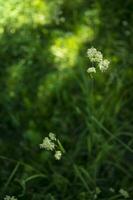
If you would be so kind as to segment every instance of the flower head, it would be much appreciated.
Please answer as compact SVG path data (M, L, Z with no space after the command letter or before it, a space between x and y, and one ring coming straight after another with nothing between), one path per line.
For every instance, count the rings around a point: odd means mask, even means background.
M98 187L96 187L96 194L100 194L101 193L101 189Z
M55 144L47 137L45 137L42 144L40 144L40 148L44 148L44 149L53 151L55 148Z
M99 69L103 72L107 70L109 66L109 62L110 63L107 59L105 59L101 61L98 66L99 66Z
M50 132L49 134L49 138L54 141L56 141L56 137L54 133Z
M89 49L88 48L87 55L91 62L98 62L102 61L103 57L102 53L99 51L98 51L93 47Z
M3 199L6 200L16 200L18 199L13 196L8 196L8 195Z
M58 150L54 153L56 154L54 155L56 160L60 160L62 155L62 152Z
M91 47L91 48L87 50L87 54L89 59L91 60L89 61L96 63L96 66L95 67L91 67L87 69L87 72L90 73L96 73L96 68L98 67L102 73L103 72L106 71L108 69L109 65L110 62L106 59L103 59L103 56L101 52L96 50L94 47Z
M96 73L96 71L95 67L91 67L87 69L87 72L90 73Z
M119 192L124 198L129 198L129 194L126 190L122 189L120 189Z
M64 148L62 151L62 147L63 148L60 142L54 133L50 132L47 138L46 136L43 140L42 144L40 144L40 148L42 148L48 151L53 151L55 159L58 160L60 160L61 159Z
M109 191L113 193L115 192L115 189L111 187L110 189L109 187Z

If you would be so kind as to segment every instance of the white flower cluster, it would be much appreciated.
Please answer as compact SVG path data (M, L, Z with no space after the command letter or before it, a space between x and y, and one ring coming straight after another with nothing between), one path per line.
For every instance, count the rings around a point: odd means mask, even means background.
M101 52L96 50L93 46L92 48L88 49L87 52L88 58L89 58L91 62L101 62L103 58L103 56Z
M55 134L51 133L49 133L49 137L45 137L43 140L43 142L44 143L40 144L40 148L43 148L49 151L53 151L55 149L55 145L54 141L56 141L56 139Z
M120 189L119 192L125 199L128 198L129 198L129 194L126 190L122 189Z
M103 72L107 70L110 62L106 59L102 60L99 64L99 69Z
M60 160L62 155L62 152L59 150L58 149L55 153L55 155L54 155L56 160Z
M110 62L106 59L103 59L103 57L102 53L93 47L91 47L91 48L87 50L87 55L90 61L93 62L97 63L98 67L102 73L103 72L106 71L108 69L109 65ZM90 73L96 73L96 69L95 67L91 67L87 69L87 72Z
M60 160L62 156L62 154L61 150L57 150L59 149L58 141L55 135L55 134L50 132L49 135L49 137L45 137L43 140L42 144L40 144L40 148L46 149L46 150L50 151L54 151L54 153L55 151L54 156L56 160Z
M13 196L8 196L8 195L3 199L6 200L16 200L18 199Z
M90 73L96 73L96 71L95 67L91 67L87 69L87 72Z
M97 199L99 194L101 193L101 189L98 187L96 187L94 197L94 199Z

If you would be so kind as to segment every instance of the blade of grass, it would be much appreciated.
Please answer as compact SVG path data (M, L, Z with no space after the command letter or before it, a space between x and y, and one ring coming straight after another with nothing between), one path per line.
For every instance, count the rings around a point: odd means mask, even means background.
M4 187L3 191L4 189L4 193L7 189L9 185L16 173L20 165L20 162L18 162L10 175L7 181L4 186Z
M25 195L26 187L26 183L34 179L39 178L46 178L46 176L42 174L35 174L37 175L33 175L29 177L21 182L18 181L22 188L22 191L20 195L19 196L19 197L23 197Z
M88 192L90 193L90 189L87 183L86 182L86 181L83 176L79 168L75 165L74 164L74 169L77 175L81 181Z
M98 126L106 133L112 137L118 142L120 143L118 144L121 144L124 148L125 146L125 150L126 149L132 153L133 153L133 149L131 148L122 141L119 139L114 135L106 128L105 129L105 125L104 127L94 116L92 116L92 120L95 121Z
M64 153L65 153L65 149L64 148L60 142L61 141L57 140L58 146L59 144L60 150Z
M6 157L7 156L0 155L0 159L10 161L8 162L17 163L19 162L20 164L21 165L25 167L30 168L34 171L39 172L37 173L42 173L40 171L29 164L26 163L22 161L20 161Z

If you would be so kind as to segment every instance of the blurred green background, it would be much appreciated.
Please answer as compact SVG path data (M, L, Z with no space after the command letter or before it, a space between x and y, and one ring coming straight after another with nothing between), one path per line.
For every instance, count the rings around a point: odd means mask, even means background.
M107 0L25 0L0 0L0 111L0 190L1 200L6 194L15 195L18 199L31 200L94 200L92 199L107 200L124 199L119 192L120 188L125 189L129 194L129 199L133 199L133 102L133 58L132 54L133 44L133 0L119 0L115 1ZM97 74L93 81L93 96L91 92L92 86L92 80L86 72L89 64L86 54L87 49L93 46L102 51L103 55L111 61L110 68L105 74ZM51 131L57 134L66 150L66 152L61 161L55 161L51 154L39 149L39 145L44 137ZM97 187L102 191L97 195ZM111 192L110 188L114 188L115 192Z

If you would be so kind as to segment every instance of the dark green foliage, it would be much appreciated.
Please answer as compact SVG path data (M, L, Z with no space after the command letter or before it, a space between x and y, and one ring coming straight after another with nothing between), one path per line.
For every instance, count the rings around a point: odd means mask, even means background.
M102 190L98 195L97 199L102 200L120 200L124 199L118 191L122 188L129 192L131 200L133 197L133 117L132 113L133 107L133 73L132 69L133 61L132 53L133 43L132 37L133 33L133 28L132 24L133 18L133 5L132 1L88 0L44 0L23 1L15 0L0 0L0 116L0 199L3 199L5 195L13 195L22 200L94 200L97 186ZM86 54L87 48L93 46L102 51L111 62L110 69L106 74L99 74L92 80L87 73L86 70L89 64ZM58 135L66 151L61 161L55 161L52 155L46 151L40 150L39 145L44 137L51 131ZM111 192L109 188L115 188L115 193Z

